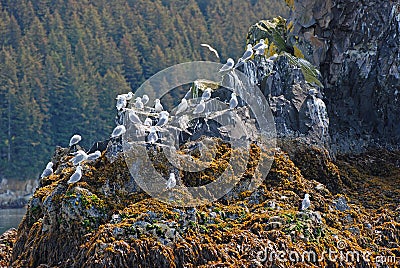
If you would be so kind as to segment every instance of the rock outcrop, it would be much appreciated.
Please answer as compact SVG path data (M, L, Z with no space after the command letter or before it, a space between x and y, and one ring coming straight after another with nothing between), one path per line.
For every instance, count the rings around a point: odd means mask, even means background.
M306 144L329 148L329 118L327 112L326 106L323 100L323 87L320 81L321 76L317 68L306 60L300 57L296 57L295 48L289 41L290 28L287 24L286 20L282 18L277 18L272 20L264 20L259 22L251 27L247 36L247 42L255 46L260 39L266 40L267 45L265 55L255 55L253 60L249 60L240 68L250 79L253 83L259 87L267 99L271 108L275 121L278 138L283 139L293 139L297 138L303 140Z
M400 3L395 1L367 0L369 1L323 0L296 0L291 2L294 8L293 21L292 41L298 45L305 57L320 68L325 88L324 95L330 121L330 132L332 149L340 153L365 151L369 147L399 148L400 141Z
M337 165L328 159L319 163L320 172L312 166L322 159L317 146L315 151L303 151L304 163L297 166L286 152L276 151L272 168L267 177L256 191L250 191L237 187L225 197L213 204L192 208L171 207L147 195L139 189L132 178L121 154L111 163L107 158L107 151L96 162L83 164L84 176L77 184L66 184L73 170L66 150L58 149L55 159L59 159L54 174L42 180L41 185L29 203L27 213L20 226L17 235L13 232L12 241L6 245L14 245L11 259L5 255L12 267L191 267L218 267L222 266L249 267L273 266L278 267L293 267L299 264L318 267L329 267L336 265L354 264L358 267L375 267L379 256L386 256L389 267L395 264L394 257L399 257L400 235L400 209L398 202L400 195L398 166L400 155L383 151L351 157L338 158ZM314 176L328 185L341 176L343 183L335 186L343 194L333 194L324 184L309 178ZM310 194L311 208L304 211L298 210L305 192ZM341 252L359 254L358 259L328 255L328 249L335 254ZM198 178L202 184L210 180L210 174L219 172L221 165L214 165L215 170ZM186 182L194 183L196 177L186 177ZM276 257L277 252L288 257L283 260ZM301 259L302 254L313 254L306 259ZM365 189L369 194L360 195L360 189ZM227 147L219 147L221 153L226 151ZM379 169L385 165L386 174ZM375 192L376 187L382 192Z
M358 267L393 267L400 256L400 171L400 154L394 151L370 149L362 154L354 153L375 145L393 147L399 140L399 108L397 100L398 78L400 12L398 2L362 1L288 1L295 7L294 20L289 24L282 18L260 22L250 28L247 42L253 45L263 37L268 45L265 55L256 55L240 67L254 85L258 85L269 102L275 118L279 147L263 151L260 143L252 143L248 158L242 161L246 168L237 185L227 194L213 203L194 207L173 207L149 196L139 186L124 158L122 151L124 145L120 139L112 139L104 143L100 159L82 162L82 179L75 183L67 183L75 169L69 160L73 157L67 148L57 148L52 160L54 173L42 179L38 188L29 203L27 213L18 229L16 240L12 236L13 254L5 256L12 267L261 267L292 267L296 266L313 267L353 266ZM228 160L235 157L240 159L240 152L224 143L224 135L217 135L218 124L202 120L189 130L194 133L187 146L182 146L177 150L183 155L189 151L196 162L201 162L200 144L215 143L207 153L215 157L206 171L194 173L174 170L179 184L190 186L204 185L214 181L225 170L235 169ZM167 178L172 169L160 145L146 146L146 153L159 173ZM255 173L260 157L273 158L271 170L256 190L250 190L249 180ZM306 193L310 195L310 209L301 210L302 199ZM250 112L238 106L242 119L251 119ZM218 95L218 85L212 95L226 100L227 92ZM332 159L331 152L341 152ZM116 121L122 122L122 111ZM313 64L321 67L321 74ZM353 154L340 154L352 150Z

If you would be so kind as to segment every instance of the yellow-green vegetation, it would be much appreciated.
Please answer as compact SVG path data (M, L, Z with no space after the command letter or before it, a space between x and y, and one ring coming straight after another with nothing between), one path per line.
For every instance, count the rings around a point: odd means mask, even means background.
M379 152L363 155L356 160L350 156L340 156L334 164L323 149L295 142L284 144L285 148L276 152L271 170L261 186L254 192L234 190L238 192L234 200L225 197L210 205L193 208L175 208L151 198L139 190L127 187L133 182L122 156L110 163L104 155L95 164L84 164L85 174L80 182L73 185L65 184L73 170L67 165L48 180L53 182L37 190L28 210L31 219L25 218L19 229L19 235L14 251L14 267L34 266L40 263L62 266L107 267L116 263L123 267L138 264L142 266L178 267L194 265L199 267L222 266L242 267L256 264L257 254L267 248L278 250L291 250L299 253L311 251L320 256L327 250L338 251L338 241L344 241L347 251L371 252L371 259L378 255L398 255L400 224L400 212L398 207L400 174L396 165L400 155L387 152ZM220 172L221 165L229 165L227 160L235 155L231 148L222 143L216 143L216 162L206 171L200 174L198 179L192 174L184 178L185 184L204 183ZM242 178L242 184L252 173L260 152L258 146L252 145L247 173ZM324 267L336 264L326 258L317 262L305 261L304 267ZM299 207L305 193L310 194L311 208L300 212ZM273 263L279 267L294 267L295 263L288 261L267 261L262 264L269 266ZM66 248L70 255L76 256L72 263L65 255ZM383 201L373 203L371 199L384 196ZM335 194L330 191L329 186L344 194ZM370 187L381 187L376 195ZM361 192L362 187L367 187L368 193ZM157 169L169 168L160 164ZM156 158L161 162L166 159ZM384 192L391 187L391 192Z
M277 17L270 20L262 20L250 27L247 37L247 43L257 44L260 39L264 39L267 48L265 54L266 58L275 55L273 54L283 55L287 58L290 64L300 68L306 81L311 84L316 86L323 87L322 83L320 81L320 73L316 67L308 61L304 59L304 54L300 47L296 44L299 40L298 36L293 36L292 32L293 28L293 22L288 23L287 20L281 17Z

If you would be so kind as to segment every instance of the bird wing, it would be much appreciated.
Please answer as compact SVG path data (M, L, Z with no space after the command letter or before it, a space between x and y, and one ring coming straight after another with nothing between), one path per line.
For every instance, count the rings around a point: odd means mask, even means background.
M253 54L253 51L251 50L245 50L247 51L243 54L242 59L245 60L249 59Z
M218 53L217 50L210 46L210 45L204 43L202 44L201 45L201 46L206 47L212 52L213 52L218 59L220 58Z

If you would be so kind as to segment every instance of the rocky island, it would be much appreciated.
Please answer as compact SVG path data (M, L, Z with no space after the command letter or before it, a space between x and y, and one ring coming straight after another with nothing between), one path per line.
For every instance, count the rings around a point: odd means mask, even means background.
M244 174L233 189L215 202L193 207L177 206L155 199L139 187L123 154L121 138L111 139L94 149L100 149L101 155L95 160L82 162L82 177L75 183L67 183L75 171L70 148L57 147L52 159L54 173L41 179L38 187L29 202L27 212L18 229L8 231L0 237L0 266L21 267L379 267L397 267L400 256L400 173L399 131L400 53L400 4L393 1L370 0L361 2L308 0L304 1L287 1L293 8L292 20L288 21L282 18L261 21L250 27L246 42L254 47L263 39L266 46L264 54L251 57L238 67L262 92L270 106L276 128L276 146L263 151L260 142L251 144ZM241 154L225 143L211 123L191 128L193 139L177 151L184 154L194 145L214 141L209 150L214 157L208 169L197 173L177 172L178 184L197 186L213 182L225 169L231 169L229 159ZM167 178L172 168L156 143L145 150L159 172ZM255 168L262 157L271 158L270 170L255 191L250 190L249 178L258 175ZM214 87L210 98L227 99L226 93L218 86L200 82L190 86L192 94L201 94L209 87ZM244 105L237 105L243 118L250 119ZM193 150L193 157L201 162L201 152Z

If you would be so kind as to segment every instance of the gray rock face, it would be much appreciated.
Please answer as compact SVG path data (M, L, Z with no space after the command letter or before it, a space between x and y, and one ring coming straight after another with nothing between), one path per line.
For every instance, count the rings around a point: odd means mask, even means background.
M300 35L300 47L307 59L320 67L324 80L327 109L330 121L331 148L335 151L344 152L359 152L370 146L384 146L390 148L398 148L400 140L400 3L396 1L369 0L365 1L331 0L296 0L293 14L294 28L294 35Z
M287 138L300 137L305 140L310 144L324 145L327 146L329 139L329 120L325 104L318 86L308 83L305 78L301 69L290 62L288 54L280 54L275 60L265 59L262 57L256 57L253 61L249 61L244 64L242 70L250 79L255 84L259 86L268 101L275 119L275 123L278 137L283 138Z

